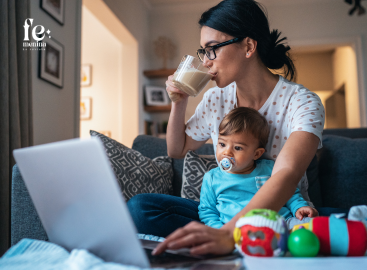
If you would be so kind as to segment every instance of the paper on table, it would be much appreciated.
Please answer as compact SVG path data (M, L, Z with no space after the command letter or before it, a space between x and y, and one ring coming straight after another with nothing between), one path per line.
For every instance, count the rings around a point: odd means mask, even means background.
M246 256L244 259L244 262L246 266L246 270L270 270L268 269L275 270L318 270L323 270L327 269L334 270L352 270L367 269L367 257L325 257L303 258L281 257L262 258Z

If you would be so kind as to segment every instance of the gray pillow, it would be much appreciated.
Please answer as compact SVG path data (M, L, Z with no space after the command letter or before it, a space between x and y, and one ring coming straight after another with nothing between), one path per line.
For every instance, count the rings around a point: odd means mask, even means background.
M163 156L152 159L145 157L137 151L129 148L122 144L104 135L90 129L90 135L95 136L100 138L105 148L108 157L117 179L122 192L126 200L127 201L135 195L143 193L154 193L167 194L171 195L173 193L172 182L173 178L172 159L167 156Z
M186 155L184 160L183 179L181 194L181 197L198 201L200 200L200 194L202 183L203 178L205 173L214 168L218 167L216 160L214 155L199 155L193 151L189 151Z
M347 208L357 205L367 205L367 168L366 164L367 154L367 139L353 139L332 135L325 135L323 138L323 148L318 151L319 167L319 178L324 207Z

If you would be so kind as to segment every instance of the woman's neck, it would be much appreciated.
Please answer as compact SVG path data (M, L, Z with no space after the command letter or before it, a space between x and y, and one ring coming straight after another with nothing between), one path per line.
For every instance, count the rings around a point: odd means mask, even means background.
M279 80L279 76L272 73L262 64L254 66L251 70L246 72L248 74L237 80L236 79L237 91L237 107L249 107L254 109L259 110L266 101L275 87Z

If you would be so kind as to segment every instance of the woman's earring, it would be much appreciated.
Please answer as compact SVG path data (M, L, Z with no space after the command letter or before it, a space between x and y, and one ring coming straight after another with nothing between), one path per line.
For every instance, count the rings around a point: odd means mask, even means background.
M247 53L247 56L249 56L249 53Z

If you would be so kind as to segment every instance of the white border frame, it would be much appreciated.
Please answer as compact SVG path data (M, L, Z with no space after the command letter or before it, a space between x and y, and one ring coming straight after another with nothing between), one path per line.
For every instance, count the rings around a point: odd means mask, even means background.
M164 87L150 86L146 86L145 89L146 104L149 106L162 106L169 105L170 103L166 90ZM160 102L161 101L153 101L152 98L152 92L154 91L159 91L163 93L163 97L164 101Z
M39 77L44 80L49 82L61 88L63 88L63 79L64 71L63 73L64 67L64 47L54 39L44 39L45 44L46 42L46 47L45 49L40 51L39 64ZM57 78L45 72L45 65L46 53L47 47L49 44L60 52L59 66L60 76L61 77Z
M364 57L362 47L362 40L361 36L351 36L349 37L329 37L317 39L295 40L289 41L289 44L292 49L304 48L325 47L331 47L350 46L354 49L356 56L357 65L358 87L359 98L360 114L360 123L361 127L367 127L367 109L366 111L367 99L365 81L366 72L364 67L363 62Z

